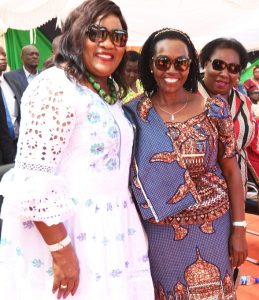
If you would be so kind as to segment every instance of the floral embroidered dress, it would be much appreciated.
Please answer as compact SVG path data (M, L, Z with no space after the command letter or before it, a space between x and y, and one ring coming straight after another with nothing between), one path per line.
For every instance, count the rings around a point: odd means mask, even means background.
M228 246L231 224L227 186L217 159L219 142L223 144L224 150L223 158L234 157L236 152L233 124L227 103L221 99L207 99L204 111L184 122L176 122L164 123L154 108L150 99L144 96L126 105L126 110L130 119L135 123L136 127L135 163L131 173L132 188L139 206L147 233L149 242L149 254L151 269L156 295L156 300L175 300L179 299L188 300L226 300L235 299L235 293L232 278L232 269L229 258Z
M0 250L0 267L1 299L24 300L46 300L57 299L52 293L53 276L51 256L41 236L34 225L33 221L42 221L49 225L64 222L78 256L80 265L80 286L74 297L70 296L66 299L83 300L123 299L127 300L144 299L153 299L153 289L147 254L147 245L143 229L128 189L129 169L133 136L133 132L129 122L125 117L119 102L114 105L108 105L96 94L87 88L68 80L63 70L54 67L43 72L31 83L22 100L22 121L15 167L5 175L1 184L1 192L5 197L2 210L3 226Z

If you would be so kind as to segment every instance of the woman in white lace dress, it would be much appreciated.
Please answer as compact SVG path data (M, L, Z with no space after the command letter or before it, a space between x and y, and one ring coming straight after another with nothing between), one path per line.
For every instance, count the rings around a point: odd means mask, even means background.
M153 299L153 290L148 261L146 240L139 217L131 198L128 188L129 169L133 136L133 131L122 110L121 103L116 102L117 98L114 81L120 86L120 82L115 73L124 53L127 40L127 26L117 5L107 0L89 0L82 4L70 14L64 25L59 53L56 59L57 66L42 72L30 85L23 96L21 126L15 167L4 176L1 185L1 194L5 196L2 210L3 226L0 250L0 265L1 299L24 300L49 300L59 298L82 300L124 299L122 300Z

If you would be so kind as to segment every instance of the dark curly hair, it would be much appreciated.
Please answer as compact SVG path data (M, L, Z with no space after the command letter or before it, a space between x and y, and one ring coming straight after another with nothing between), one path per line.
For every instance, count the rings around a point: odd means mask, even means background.
M240 63L242 70L246 68L248 61L248 57L247 52L245 48L240 42L235 39L231 38L218 38L211 41L204 46L201 51L199 56L201 67L204 68L206 63L206 61L207 63L217 48L218 49L231 49L237 52L238 54L240 59Z
M65 22L62 28L62 35L60 39L58 54L56 56L55 61L57 65L65 64L65 72L69 78L74 78L80 83L85 77L85 71L87 71L83 61L84 42L86 38L89 25L93 23L101 16L101 20L109 15L114 15L118 17L124 30L127 30L127 25L119 7L113 2L109 0L89 0L84 2L70 13ZM112 75L113 78L119 86L124 86L118 73L118 67Z
M180 30L168 28L163 28L163 29L153 32L146 41L143 46L141 52L139 62L139 72L142 83L145 91L149 96L156 92L158 87L153 75L150 71L150 63L153 56L155 55L156 45L159 41L167 39L175 40L179 40L183 42L187 46L190 60L191 59L191 63L189 72L188 77L183 87L188 91L195 93L197 90L198 81L200 78L199 66L198 57L196 50L188 35Z

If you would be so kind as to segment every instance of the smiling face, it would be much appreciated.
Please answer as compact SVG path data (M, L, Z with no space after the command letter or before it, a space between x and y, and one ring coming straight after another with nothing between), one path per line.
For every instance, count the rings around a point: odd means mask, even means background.
M219 94L223 96L228 96L231 89L235 86L238 79L240 75L239 73L235 74L230 73L226 68L221 71L214 70L210 61L208 61L205 65L204 82L209 91L214 95L218 95ZM210 59L212 62L215 58L221 60L228 64L233 63L240 64L240 59L239 55L235 50L231 49L220 49L215 49L215 50Z
M122 59L126 47L116 47L112 42L109 35L106 40L102 42L94 42L87 38L84 43L83 61L86 68L95 78L99 82L104 79L108 77L115 71ZM108 15L108 16L94 23L100 26L106 27L108 31L119 29L123 29L120 21L118 17L113 15Z
M185 71L179 71L175 69L174 64L172 64L168 70L164 71L158 70L153 59L149 66L153 72L154 77L157 84L159 92L171 93L175 93L182 89L184 84L188 77L189 72L189 68ZM189 58L188 49L185 43L179 40L175 39L165 39L160 41L156 44L154 58L162 56L166 56L172 61L179 57L184 57Z

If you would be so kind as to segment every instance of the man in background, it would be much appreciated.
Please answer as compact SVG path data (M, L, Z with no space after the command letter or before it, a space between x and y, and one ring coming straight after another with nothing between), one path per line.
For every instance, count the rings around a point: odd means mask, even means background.
M15 136L14 139L17 140L19 135L20 115L20 111L21 99L24 92L30 82L36 77L38 73L39 55L39 51L35 46L31 45L26 45L28 46L23 47L21 53L21 57L23 64L22 68L14 71L6 72L3 75L4 82L6 83L5 86L6 91L3 91L9 95L6 95L7 105L10 115L11 115L14 127L14 132Z
M24 92L30 82L38 75L39 53L38 49L33 45L27 45L22 48L21 57L23 63L23 67L20 69L13 71L5 73L4 76L5 79L13 91L19 103Z
M4 87L2 75L4 71L5 71L7 67L6 54L4 48L0 46L0 165L7 164L14 162L15 152L16 152L16 148L14 140L14 134L12 137L13 130L13 126L11 117L9 113L6 109L7 105L4 91Z

